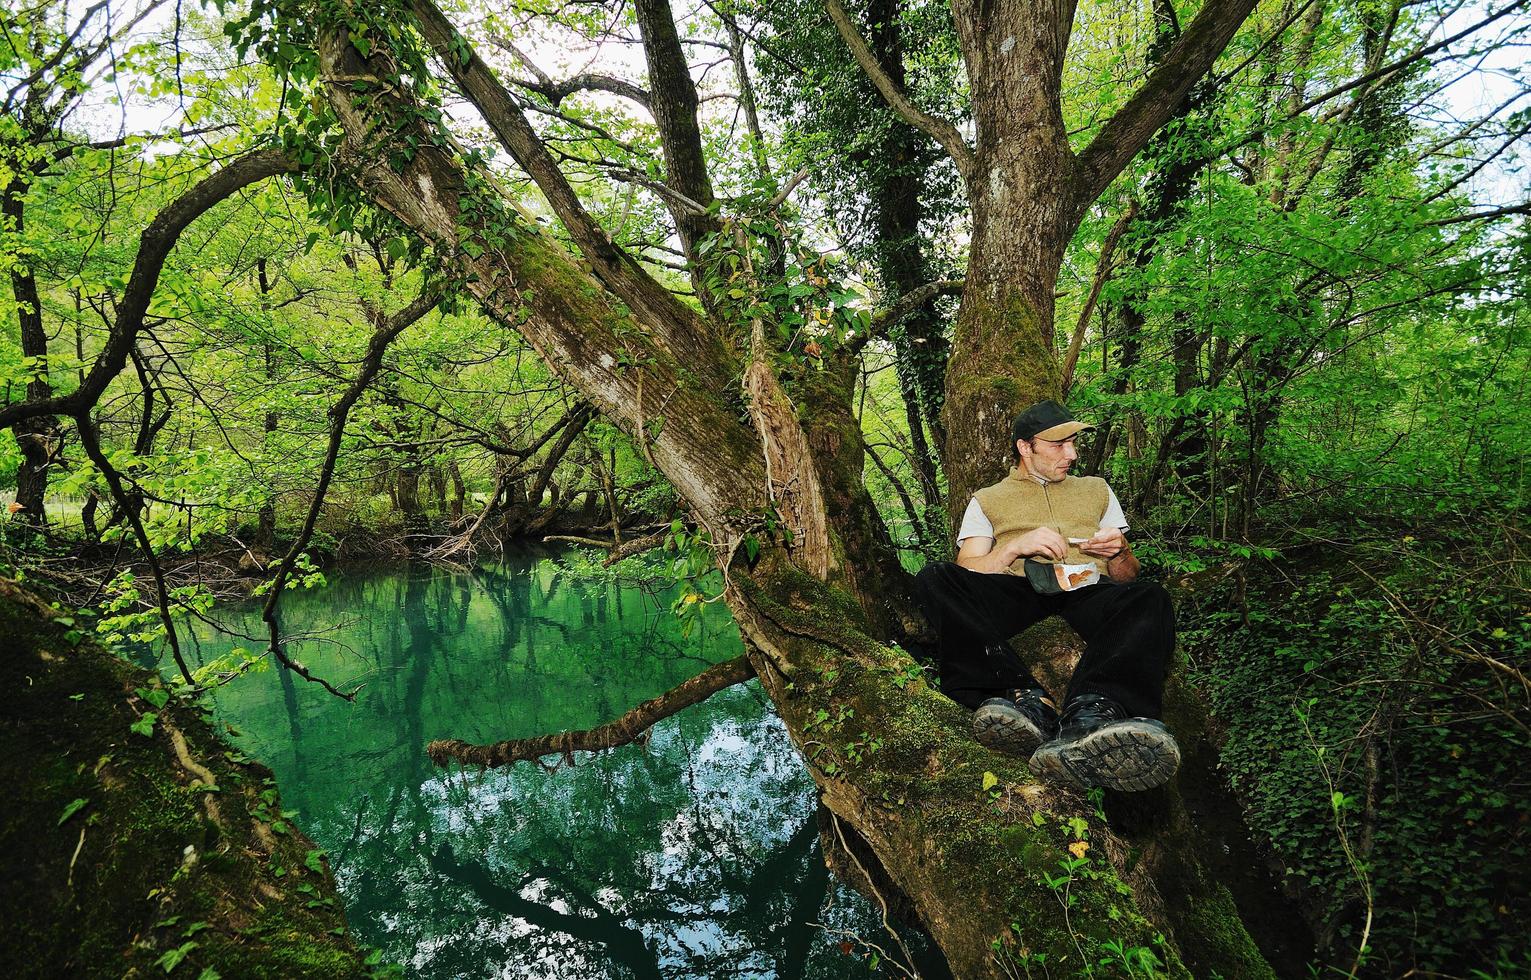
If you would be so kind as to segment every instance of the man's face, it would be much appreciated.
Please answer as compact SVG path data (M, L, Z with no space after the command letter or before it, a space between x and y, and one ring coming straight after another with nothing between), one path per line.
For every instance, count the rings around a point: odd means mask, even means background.
M1060 482L1066 477L1071 466L1078 457L1075 435L1062 440L1047 440L1039 438L1018 441L1017 447L1022 459L1033 475L1049 482Z

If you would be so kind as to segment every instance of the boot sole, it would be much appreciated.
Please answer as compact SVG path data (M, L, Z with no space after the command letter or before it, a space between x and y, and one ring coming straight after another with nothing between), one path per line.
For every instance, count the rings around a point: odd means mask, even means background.
M983 704L976 710L972 721L973 733L976 740L987 747L1012 755L1028 758L1047 740L1047 736L1036 724L1017 709L1004 705Z
M1148 719L1132 719L1107 725L1071 742L1056 739L1036 750L1030 761L1030 770L1044 779L1079 789L1101 787L1121 791L1142 791L1160 786L1172 778L1180 763L1180 750L1174 738L1161 723Z

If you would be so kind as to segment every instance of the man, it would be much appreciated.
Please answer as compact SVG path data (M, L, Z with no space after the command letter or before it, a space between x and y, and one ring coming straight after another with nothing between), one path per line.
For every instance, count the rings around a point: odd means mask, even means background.
M994 749L1028 758L1036 774L1080 788L1149 789L1168 780L1179 765L1179 748L1159 717L1164 676L1175 643L1173 609L1167 593L1157 584L1135 582L1140 566L1123 534L1128 526L1116 496L1102 479L1069 476L1080 432L1094 427L1076 420L1058 403L1044 400L1017 416L1012 429L1017 464L1006 479L974 493L959 531L957 561L930 564L916 576L917 595L940 639L939 654L943 692L972 710L975 738ZM1060 615L1087 643L1065 694L1061 715L1043 687L1007 646L1008 638L1050 615Z

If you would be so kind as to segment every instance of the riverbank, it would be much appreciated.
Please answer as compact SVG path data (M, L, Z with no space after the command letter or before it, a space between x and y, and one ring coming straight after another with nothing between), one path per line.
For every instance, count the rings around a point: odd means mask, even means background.
M9 580L0 579L0 634L8 638L0 668L8 695L0 732L0 778L12 798L0 827L0 873L9 884L0 900L8 941L0 946L0 974L10 977L177 975L239 977L366 977L372 972L349 935L324 854L288 820L269 769L228 748L197 709L170 698L155 675L113 656L82 634L75 621Z

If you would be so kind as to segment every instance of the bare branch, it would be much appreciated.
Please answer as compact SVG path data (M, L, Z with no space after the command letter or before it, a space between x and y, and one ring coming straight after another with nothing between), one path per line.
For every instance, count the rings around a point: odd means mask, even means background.
M523 66L535 76L534 80L520 79L513 80L515 84L543 95L555 106L559 106L563 99L579 91L603 91L624 97L649 110L649 93L636 84L613 76L597 73L582 73L561 81L555 81L541 69L511 41L502 35L490 35L490 42L514 56Z
M531 738L511 740L484 745L476 745L457 740L436 740L428 744L425 751L436 765L444 766L453 761L482 768L504 767L518 761L533 761L549 755L559 755L572 764L574 751L600 751L632 743L660 721L704 700L720 691L751 679L756 674L747 656L740 656L714 666L656 698L644 702L613 721L593 728Z
M945 295L960 295L965 285L965 280L939 280L919 286L902 295L889 306L872 316L870 332L852 338L846 346L847 353L852 356L859 352L870 340L885 334L887 330L904 317L916 311L935 298Z
M378 323L370 340L357 376L329 411L330 427L327 449L311 501L302 526L291 547L279 565L261 615L269 629L269 650L284 667L308 681L318 683L331 693L348 700L354 700L355 692L342 692L289 657L283 648L277 615L281 596L298 558L308 545L333 474L349 413L382 367L382 359L389 344L405 329L417 321L437 305L441 298L440 292L428 288L412 303L391 317Z
M1069 348L1065 357L1061 372L1061 392L1066 398L1072 385L1074 373L1088 323L1100 293L1111 271L1114 250L1120 238L1138 212L1138 202L1134 199L1112 227L1103 243L1096 267L1091 289L1078 317Z
M1531 201L1491 210L1476 212L1440 219L1433 220L1425 223L1425 227L1442 227L1470 221L1491 220L1507 216L1531 214Z

